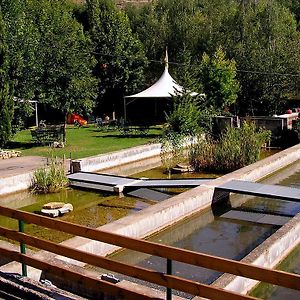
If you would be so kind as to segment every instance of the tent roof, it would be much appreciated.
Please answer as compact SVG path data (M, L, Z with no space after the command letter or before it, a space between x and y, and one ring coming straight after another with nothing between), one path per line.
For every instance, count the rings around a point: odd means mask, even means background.
M127 98L169 98L173 96L180 95L184 92L184 88L177 83L176 82L171 76L168 71L168 69L167 64L161 77L151 86L145 90L139 93L133 95L127 96L124 97ZM193 96L197 95L197 93L191 93L192 97Z

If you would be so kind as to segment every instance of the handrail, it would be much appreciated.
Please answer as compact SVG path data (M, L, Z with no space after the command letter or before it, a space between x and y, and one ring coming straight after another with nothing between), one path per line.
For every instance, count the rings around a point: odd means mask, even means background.
M60 221L45 217L0 206L0 215L2 215L38 225L84 237L125 248L158 256L163 257L170 260L174 260L198 266L236 275L250 278L290 288L300 290L300 275L264 268L224 258L163 245L147 241L140 240L104 231L93 229L63 221ZM206 288L213 289L217 289L212 287L203 285L200 289L199 284L187 280L153 271L149 274L149 270L141 268L126 265L126 274L135 277L142 272L145 279L151 282L157 283L167 287L185 291L190 288L194 289L192 294L210 298L206 294ZM72 258L88 263L91 261L85 261L86 252L82 252L63 246L44 241L42 246L50 247L49 251L63 255L61 249L69 255L74 255ZM5 236L6 234L13 238L17 238L18 241L38 247L42 240L31 237L32 241L26 235L1 228L0 233ZM120 270L125 266L121 263L112 263L109 259L89 254L86 259L98 260L102 267L109 266L113 266L114 271L121 273ZM61 252L56 252L59 247ZM235 299L231 297L227 299Z
M0 247L0 255L7 257L15 261L21 262L31 266L37 269L47 271L51 270L52 274L54 274L62 278L67 278L72 279L73 282L77 282L84 285L85 287L102 292L107 292L113 295L119 296L122 298L136 300L147 300L154 299L161 300L161 298L155 298L132 291L123 287L119 287L116 285L100 279L88 276L85 276L77 272L70 270L66 268L59 267L36 258L33 258L25 254L21 254L14 250L8 250Z
M88 264L106 269L156 284L163 286L172 288L191 294L204 297L211 299L215 299L217 294L219 299L229 300L250 299L257 299L249 296L242 296L242 295L215 287L170 275L140 267L130 265L97 255L89 253L63 245L57 244L22 233L17 232L17 231L0 227L0 235L34 247L74 259ZM51 272L51 266L47 269Z
M60 231L110 244L129 249L161 257L218 271L261 281L293 289L300 290L300 275L292 274L282 271L268 269L263 267L255 266L241 262L206 254L164 245L143 240L140 240L113 233L107 232L102 230L94 229L60 220L55 220L48 217L40 216L31 213L0 206L0 214L9 217Z

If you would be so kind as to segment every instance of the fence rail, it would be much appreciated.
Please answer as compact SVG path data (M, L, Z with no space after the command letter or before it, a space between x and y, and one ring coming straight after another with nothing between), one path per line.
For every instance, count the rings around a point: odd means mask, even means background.
M197 266L258 280L293 289L300 290L300 275L259 267L236 261L196 252L163 245L147 241L140 240L90 228L29 213L0 206L0 215L20 220L26 222L76 235L133 250L165 258L169 265L167 274L119 262L113 261L111 259L40 239L11 229L0 227L0 235L17 241L23 245L25 244L83 262L92 265L100 267L126 275L163 286L168 289L168 299L171 299L170 289L174 289L191 294L213 299L254 299L253 297L240 295L235 293L189 280L177 277L170 274L171 267L170 262L173 260ZM34 267L57 274L58 270L49 266L45 266L39 261L29 257L25 254L15 253L14 251L8 252L4 249L0 249L0 253L24 264L28 264ZM120 293L119 289L111 291L112 287L103 285L100 290L110 292L116 295ZM122 294L125 298L132 299L137 299L130 296L131 297ZM99 288L99 283L93 283L95 287Z

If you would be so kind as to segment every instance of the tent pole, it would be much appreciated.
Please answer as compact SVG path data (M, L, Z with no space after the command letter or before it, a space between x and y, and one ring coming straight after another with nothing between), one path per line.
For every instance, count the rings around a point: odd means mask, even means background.
M38 109L37 102L35 102L35 116L36 122L36 126L37 128L39 124L38 117Z
M125 119L127 119L126 108L126 102L125 97L123 97L124 109L124 122L128 121Z

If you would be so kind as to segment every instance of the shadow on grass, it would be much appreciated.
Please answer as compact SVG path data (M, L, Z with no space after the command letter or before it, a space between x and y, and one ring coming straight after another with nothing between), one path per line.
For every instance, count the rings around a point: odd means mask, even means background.
M12 141L8 143L6 147L9 149L14 149L18 148L23 149L28 149L38 146L33 142L20 142Z
M142 134L129 134L125 135L121 134L106 134L108 135L94 136L97 138L118 138L122 139L126 138L138 138L153 139L158 138L161 136L158 134L146 134L148 135Z

